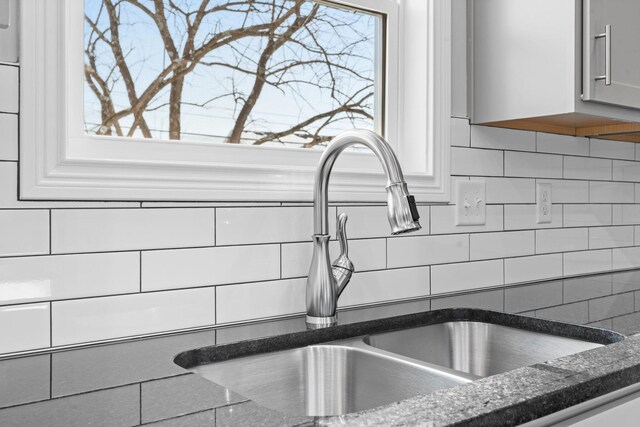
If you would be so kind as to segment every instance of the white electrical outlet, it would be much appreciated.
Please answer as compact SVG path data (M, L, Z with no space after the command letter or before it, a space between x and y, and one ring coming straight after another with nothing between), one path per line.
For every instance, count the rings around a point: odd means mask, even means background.
M486 223L486 188L485 181L481 180L474 180L472 181L457 181L456 208L456 225L482 225Z
M552 223L552 213L551 190L551 183L538 183L536 187L536 211L537 213L536 218L538 224L545 223Z

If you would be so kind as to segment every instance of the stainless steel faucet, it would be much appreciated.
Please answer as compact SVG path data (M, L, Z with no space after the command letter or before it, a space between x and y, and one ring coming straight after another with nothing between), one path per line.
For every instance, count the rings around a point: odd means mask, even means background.
M346 231L347 214L341 213L337 221L337 235L340 245L340 254L332 266L329 257L328 195L328 182L333 165L340 154L351 145L362 144L369 148L378 158L387 177L387 214L393 235L420 230L419 217L414 198L408 192L401 168L396 156L387 142L374 132L367 130L350 130L340 134L331 141L321 157L315 176L314 199L314 233L313 237L314 249L307 283L306 294L307 312L306 321L309 328L319 328L334 325L337 321L336 316L337 300L349 282L354 271L354 266L348 257L348 249Z

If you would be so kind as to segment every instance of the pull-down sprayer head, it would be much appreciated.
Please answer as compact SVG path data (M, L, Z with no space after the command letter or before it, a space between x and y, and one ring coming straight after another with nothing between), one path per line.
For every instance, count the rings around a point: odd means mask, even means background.
M395 235L419 230L421 226L418 221L419 217L414 197L408 193L406 182L399 182L390 185L386 188L387 192L387 214L391 229L391 233Z

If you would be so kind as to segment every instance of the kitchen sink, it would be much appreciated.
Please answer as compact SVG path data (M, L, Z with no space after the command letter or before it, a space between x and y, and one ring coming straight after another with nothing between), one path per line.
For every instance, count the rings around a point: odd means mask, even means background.
M478 379L624 340L624 336L605 330L477 309L459 308L419 313L232 343L185 351L175 357L174 362L180 366L268 408L294 415L333 416L369 409L415 396L465 384Z
M472 380L466 376L453 374L445 370L432 368L425 364L388 355L384 352L368 348L359 339L338 342L324 345L314 345L301 348L239 358L193 367L191 371L244 396L266 407L294 415L321 416L339 415L372 408L397 401L466 383Z
M452 321L379 334L365 337L364 341L371 346L411 358L481 377L489 376L602 346L601 344L489 323L470 321Z

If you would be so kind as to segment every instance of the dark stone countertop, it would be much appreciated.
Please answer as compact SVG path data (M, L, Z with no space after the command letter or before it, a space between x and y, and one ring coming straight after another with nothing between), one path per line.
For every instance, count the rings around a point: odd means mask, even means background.
M209 330L178 335L2 360L0 368L0 426L64 426L137 425L196 426L200 425L235 426L364 425L397 426L426 425L516 425L560 410L640 381L640 338L632 337L622 341L620 336L612 332L500 313L469 309L459 309L425 312L419 301L341 313L341 326L315 331L306 331L303 317ZM219 360L260 351L270 351L406 327L437 322L453 313L460 318L483 320L607 343L617 341L603 347L478 380L471 383L377 408L344 416L319 419L289 416L263 407L237 394L187 371L172 362L176 354L181 365L188 366L207 360ZM182 353L197 348L196 352Z

